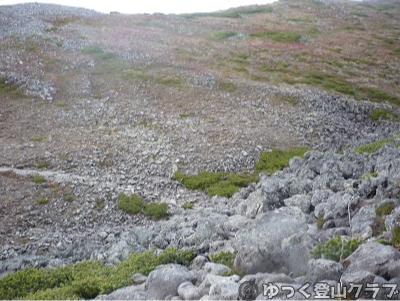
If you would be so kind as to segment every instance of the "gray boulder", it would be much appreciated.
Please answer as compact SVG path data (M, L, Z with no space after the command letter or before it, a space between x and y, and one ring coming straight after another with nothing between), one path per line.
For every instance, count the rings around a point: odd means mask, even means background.
M239 284L235 282L222 282L211 285L209 293L209 300L238 300L239 294Z
M347 267L343 275L346 276L349 274L352 274L359 271L367 271L372 273L383 277L387 277L390 268L394 263L400 259L400 252L395 248L391 246L384 245L376 242L369 242L363 244L353 253L344 261L344 266Z
M308 264L309 267L306 278L308 282L314 283L319 281L328 280L333 280L338 281L342 275L343 271L343 265L337 262L325 259L311 259Z
M295 195L291 197L284 200L284 202L285 206L292 207L297 207L303 212L307 214L310 212L311 202L311 196L307 195Z
M364 206L355 214L351 220L351 231L352 235L357 236L359 236L365 239L371 238L373 234L373 230L372 227L374 224L376 217L375 208L372 206Z
M149 299L149 295L144 290L144 286L142 285L138 285L140 286L130 286L122 288L119 289L115 291L108 295L100 295L95 298L97 300L145 300Z
M191 282L183 282L178 288L178 294L181 299L186 300L198 300L201 298L200 289Z
M210 291L211 286L216 284L229 282L227 283L237 282L241 279L238 275L234 275L229 277L225 277L216 275L208 274L205 278L203 282L199 285L200 292L202 296L207 295L211 292Z
M191 281L192 277L188 269L180 265L174 264L168 264L159 266L149 274L148 278L145 284L146 289L149 296L154 299L164 299L168 296L178 296L178 287L184 282Z
M276 210L261 214L257 216L253 227L241 230L236 233L235 241L237 253L234 265L237 269L247 274L254 274L260 272L266 272L283 271L287 269L286 262L281 246L282 240L300 232L306 232L308 228L305 214L299 209L295 207L283 207Z
M207 262L204 267L204 270L207 274L220 275L227 272L230 272L231 270L228 266L221 264L209 262Z

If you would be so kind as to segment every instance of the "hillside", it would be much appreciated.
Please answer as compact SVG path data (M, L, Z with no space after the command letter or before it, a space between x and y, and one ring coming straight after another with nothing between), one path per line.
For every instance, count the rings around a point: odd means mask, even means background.
M200 256L223 251L236 252L235 268L247 275L262 273L283 273L288 277L307 274L308 280L321 280L309 271L310 250L338 234L354 238L352 231L368 241L365 248L382 238L389 244L395 263L399 264L398 245L392 235L399 222L400 167L398 163L400 118L400 0L354 2L343 0L286 0L263 6L241 7L219 12L178 15L146 15L102 14L86 9L34 3L0 7L0 276L27 267L53 267L91 259L113 264L121 262L133 251L143 252L156 248L194 248ZM289 215L294 217L287 231L264 245L286 244L301 249L303 265L283 264L282 250L262 250L281 257L274 263L263 261L268 268L261 270L254 269L255 251L246 249L240 242L247 241L249 246L256 244L254 228L260 231L277 225L263 224L264 218L290 223ZM139 198L139 214L127 213L119 202L129 202L133 193ZM374 209L388 202L394 204L385 221ZM400 276L385 270L387 278L375 271L369 271L389 281ZM291 239L298 228L304 234L297 244ZM276 153L289 157L274 165ZM163 210L152 202L166 206L167 214L156 216ZM379 224L368 224L366 216ZM166 296L149 294L153 299Z

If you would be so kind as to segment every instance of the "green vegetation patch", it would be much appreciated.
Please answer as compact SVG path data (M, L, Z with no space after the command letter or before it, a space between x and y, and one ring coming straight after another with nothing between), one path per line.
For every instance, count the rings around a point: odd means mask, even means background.
M396 248L400 249L400 226L396 225L395 225L392 230L392 246L396 247Z
M120 193L118 196L119 202L118 200L117 207L120 209L130 214L136 214L142 212L142 211L144 207L144 202L143 198L135 194L133 194L129 196L124 193Z
M37 184L40 184L46 182L46 181L45 177L42 176L38 174L35 174L33 177L33 182Z
M396 203L393 201L390 201L386 202L377 207L375 211L377 216L382 217L390 214L396 207Z
M201 17L209 17L230 18L240 18L242 14L243 15L246 15L260 13L271 13L273 8L266 6L262 7L259 7L243 9L239 9L220 12L214 12L198 13L180 14L180 16L189 19Z
M47 204L49 202L47 198L39 198L38 200L38 204Z
M143 210L145 214L154 218L159 219L164 218L168 216L167 209L168 206L167 203L159 203L153 202L145 206Z
M211 37L216 40L222 40L230 38L236 36L237 34L236 32L227 30L222 30L224 31L216 31L211 33Z
M104 60L108 60L114 58L114 54L105 51L98 45L88 45L82 49L82 51L84 54L88 54L96 56L99 59Z
M329 239L325 244L319 244L309 253L316 258L323 258L339 262L342 257L342 259L346 258L354 252L364 241L360 238L343 238L339 236Z
M372 120L377 121L386 120L399 121L399 117L393 112L387 109L383 108L378 108L380 109L373 109L371 112L369 116Z
M371 177L378 177L378 173L376 172L372 172L374 173L367 173L361 176L361 179L363 179Z
M143 212L147 215L157 219L160 219L168 216L167 209L168 205L165 203L159 203L153 202L149 204L145 204L144 199L136 194L133 194L129 196L124 193L120 193L118 196L119 202L118 200L117 207L129 214L137 214Z
M305 153L311 149L307 147L298 147L286 150L282 150L274 148L272 151L266 151L261 154L259 161L255 165L255 171L258 173L263 172L267 172L271 174L288 166L290 159L297 156L303 158Z
M235 258L236 257L236 253L227 251L220 251L220 252L209 254L209 257L212 262L222 264L227 266L231 268L233 267Z
M282 42L299 42L301 37L301 34L295 32L287 31L270 30L266 30L264 31L259 31L250 33L251 38L252 37L266 37L275 41Z
M305 152L311 149L307 147L299 147L286 150L274 149L269 152L264 152L261 154L259 162L256 163L254 169L256 173L241 173L213 172L201 171L198 175L192 176L183 174L178 171L174 173L173 179L181 182L186 189L205 191L211 197L216 195L231 198L239 189L239 188L248 186L251 183L256 182L260 179L257 174L261 172L269 172L271 174L288 166L290 159L296 156L303 157Z
M196 190L205 191L210 196L218 195L221 196L230 197L239 190L240 187L245 187L251 183L258 181L258 176L249 173L247 174L240 174L234 173L228 174L225 172L212 172L202 171L196 176L188 176L176 171L173 178L176 180L180 181L183 185L185 187L192 190Z
M181 84L181 82L179 79L166 76L154 76L147 73L141 70L137 69L130 69L124 71L124 74L127 79L131 79L131 78L144 81L151 81L157 84L159 84L167 86L177 86Z
M40 161L39 163L38 161L37 168L40 169L47 168L50 164L49 162L45 161Z
M194 205L193 203L188 203L188 202L183 204L182 203L181 208L185 210L192 209L193 209Z
M18 88L17 84L13 83L8 83L6 79L4 78L0 78L0 95L8 94L14 96L20 96L22 95L21 91L18 90Z
M223 82L219 84L219 87L222 91L227 92L234 92L238 89L237 88L234 83L230 82Z
M50 299L56 300L63 299L92 299L101 294L108 294L121 287L132 285L133 281L131 277L136 273L141 273L147 275L158 265L172 263L188 266L194 257L194 253L192 249L184 250L179 250L175 248L169 248L158 254L155 250L149 252L139 253L133 253L126 259L116 266L104 265L97 261L85 261L70 265L49 269L39 268L41 269L28 268L11 273L0 279L0 299L4 300L17 299L39 299L43 300Z
M383 147L383 145L394 140L396 138L394 137L391 137L384 139L374 142L356 147L353 152L356 153L373 153Z
M41 137L36 137L31 140L35 142L40 142L46 139L48 137L46 136L39 136Z
M400 105L400 97L395 96L383 91L372 88L366 87L361 87L357 88L358 97L356 98L365 97L370 99L370 100L379 102L384 101L397 105Z

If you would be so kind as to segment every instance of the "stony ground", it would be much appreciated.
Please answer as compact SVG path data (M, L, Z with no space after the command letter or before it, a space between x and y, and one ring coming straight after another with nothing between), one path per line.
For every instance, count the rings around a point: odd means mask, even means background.
M399 1L354 3L341 1L282 1L259 13L244 13L235 18L212 16L139 15L103 14L81 9L39 4L0 6L0 214L0 258L5 259L27 254L46 255L56 247L74 240L83 246L88 237L103 244L112 244L123 231L140 226L153 227L157 222L140 215L130 216L116 207L118 192L137 193L147 201L167 202L170 216L182 214L181 204L191 202L199 209L213 208L215 202L204 193L188 190L171 178L176 169L193 175L202 170L251 171L261 152L275 147L284 148L305 145L322 150L337 151L390 136L398 131L400 47ZM379 108L392 112L391 120L372 120L370 113ZM262 30L278 30L285 38L253 35ZM42 175L47 182L35 184L34 175Z

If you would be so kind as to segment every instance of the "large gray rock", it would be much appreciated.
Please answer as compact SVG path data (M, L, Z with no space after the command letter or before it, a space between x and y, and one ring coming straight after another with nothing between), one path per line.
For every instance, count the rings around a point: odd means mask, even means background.
M239 281L240 279L239 275L234 275L229 277L225 277L216 275L208 274L205 278L203 282L199 285L200 292L202 296L207 295L209 294L211 286L216 284L225 283L234 283Z
M369 242L363 244L353 253L344 261L344 266L347 267L343 275L351 274L355 273L359 271L367 271L372 273L383 277L387 277L389 269L394 263L400 259L400 252L396 249L391 246L384 245L376 242Z
M178 288L178 296L184 300L199 300L202 296L200 293L200 289L191 282L183 282Z
M326 220L331 220L339 218L344 218L348 217L348 205L351 208L357 204L359 200L358 197L355 197L347 193L343 192L339 192L329 197L325 202L322 202L315 207L315 216L318 217L322 216Z
M222 275L223 273L230 272L231 270L228 266L221 264L209 262L207 262L204 267L204 271L209 274L218 275Z
M310 212L311 202L311 196L307 195L295 195L291 197L284 200L284 202L285 206L292 207L296 207L300 209L303 212L307 214Z
M149 296L154 299L164 299L168 296L178 296L178 287L184 282L193 280L191 274L187 268L180 265L172 264L159 266L149 274L148 278L145 284L146 289Z
M108 295L100 295L95 298L97 300L147 300L150 298L147 292L144 291L144 285L141 285L137 286L130 286L122 288L119 289L115 291Z
M376 217L375 208L372 206L364 206L355 214L351 220L351 232L353 236L359 236L364 239L367 239L373 236L373 232L372 226L374 225Z
M239 294L239 284L235 282L222 282L211 285L209 293L209 300L238 300Z
M284 255L281 246L282 240L300 232L307 232L306 216L301 210L295 207L283 207L276 210L261 214L257 216L253 227L241 230L236 233L235 242L238 252L235 261L235 267L239 270L249 274L254 274L260 272L266 272L283 271L287 269Z
M279 208L284 205L283 200L290 196L289 191L289 180L273 175L260 182L257 188L254 192L250 193L249 197L241 204L237 207L236 211L237 213L252 217L260 213L265 212Z
M343 265L337 262L325 259L311 259L308 264L309 267L306 278L308 282L314 283L319 281L328 280L332 280L339 281L340 278L343 272Z

